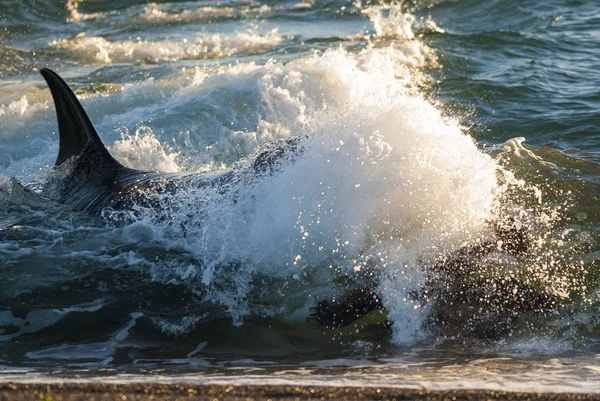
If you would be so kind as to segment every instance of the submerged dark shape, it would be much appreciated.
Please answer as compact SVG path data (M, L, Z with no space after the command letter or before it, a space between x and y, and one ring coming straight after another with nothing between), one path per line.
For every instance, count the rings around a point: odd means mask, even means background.
M314 320L326 327L330 328L346 326L360 318L376 310L382 310L383 306L381 301L377 294L369 288L360 288L345 293L339 301L334 300L331 302L324 300L318 302L317 306L311 309L311 314L307 320Z
M517 326L519 314L540 315L549 313L557 308L557 301L548 291L534 287L509 274L488 274L484 258L494 254L511 256L520 259L528 258L529 242L526 227L518 228L510 223L495 227L496 238L473 246L467 246L451 254L441 256L438 260L423 264L422 268L426 273L427 279L424 287L409 294L412 301L423 305L429 303L433 306L433 314L426 320L426 328L435 334L450 336L456 335L490 339L497 339L511 334ZM309 318L328 328L343 327L355 322L373 311L383 310L384 306L373 287L362 287L345 292L341 298L330 301L322 300L312 309Z
M197 186L225 186L233 180L233 173L231 169L217 170L199 174L179 174L142 171L126 167L113 158L103 143L82 106L73 92L60 76L51 70L45 68L40 71L51 91L55 104L59 128L60 148L55 167L55 179L50 179L45 190L55 199L87 214L99 216L105 208L117 210L127 209L147 201L141 194L145 191L160 193L175 191L177 186L182 183L192 183ZM276 162L291 150L296 150L299 138L295 137L264 146L257 155L252 166L255 173L272 172Z

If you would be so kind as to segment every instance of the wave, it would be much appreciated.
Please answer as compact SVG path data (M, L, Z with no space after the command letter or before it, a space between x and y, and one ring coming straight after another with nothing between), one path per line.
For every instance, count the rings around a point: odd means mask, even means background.
M406 40L415 40L417 36L426 33L444 33L445 31L441 28L430 18L417 18L414 14L407 12L403 8L396 5L378 5L361 8L361 12L369 17L373 24L376 36L382 39L396 38Z
M150 3L145 6L143 12L131 18L130 22L146 24L147 23L186 23L195 22L206 23L220 20L245 19L251 16L257 17L263 15L272 11L272 6L265 4L258 6L226 6L222 7L206 6L176 11L165 10L160 4L154 3Z
M286 39L274 30L264 35L251 31L237 33L233 36L225 36L218 34L197 37L195 41L190 42L186 39L182 39L181 42L165 41L161 42L151 42L143 40L133 41L110 41L101 37L88 37L82 34L73 39L56 40L50 43L49 48L66 51L81 60L98 64L131 63L141 64L183 60L198 60L210 58L220 58L243 54L254 53L274 48Z
M12 284L10 295L27 308L30 293L44 287L49 300L57 291L71 305L85 305L90 296L108 301L98 312L102 318L118 312L121 320L113 322L110 336L133 321L159 328L164 335L184 335L192 332L207 314L207 307L219 318L226 316L238 324L258 316L305 317L319 299L334 299L359 286L371 286L387 309L395 343L412 344L432 334L431 318L445 312L414 294L430 287L432 265L461 251L498 240L493 231L500 225L528 227L533 253L526 259L495 251L477 263L474 280L518 278L536 288L548 289L561 302L582 285L581 255L590 259L596 254L575 247L577 233L562 222L572 204L557 195L552 199L546 186L533 184L540 176L520 176L542 172L549 181L556 171L515 139L499 150L483 151L458 120L443 112L444 107L422 94L433 80L426 71L439 67L438 55L420 37L444 31L430 20L419 20L398 6L363 8L375 28L369 35L359 33L360 46L305 52L283 61L245 62L224 66L180 66L151 78L137 76L113 91L88 92L81 98L114 155L126 164L135 168L176 172L204 171L217 166L232 168L240 179L226 191L209 188L182 188L172 196L157 195L152 199L159 208L135 210L135 222L121 226L109 219L100 226L61 209L33 209L10 194L5 197L19 218L33 210L41 212L33 223L7 221L0 232L2 261L6 266L22 265L53 283L25 280ZM273 31L261 36L254 32L199 37L195 42L110 41L97 35L53 41L50 46L92 65L163 63L254 52L279 46L286 38ZM41 136L32 134L47 151L36 152L29 144L10 152L11 159L2 172L25 177L54 162L56 141ZM27 118L54 121L45 98L35 99L31 89L0 109L11 138L24 131L14 128ZM243 175L261 148L290 137L300 138L302 150L278 164L271 176L260 179ZM482 312L455 309L445 313L465 317L452 328L459 332ZM150 5L149 14L169 20L161 7ZM64 348L49 348L48 353L31 351L31 358L63 352ZM85 83L107 72L102 69L78 79ZM482 302L478 307L494 309L494 304Z

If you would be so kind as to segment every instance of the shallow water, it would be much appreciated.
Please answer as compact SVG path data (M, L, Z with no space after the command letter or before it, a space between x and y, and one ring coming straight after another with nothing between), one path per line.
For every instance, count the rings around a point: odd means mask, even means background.
M86 379L259 383L299 383L524 389L597 392L599 313L600 198L599 71L600 6L589 1L416 1L396 3L327 1L285 2L257 1L0 1L0 350L1 380L32 380L54 376ZM158 208L137 207L132 211L106 211L101 218L88 216L56 201L46 182L58 153L58 130L51 95L38 70L47 66L61 74L79 97L111 153L124 165L144 170L192 174L229 167L239 177L229 189L185 187L171 195L153 195ZM340 328L306 320L319 301L338 302L358 287L373 290L384 307ZM257 154L275 141L299 136L302 151L283 158L269 174L250 176L246 173ZM529 248L522 253L511 251L498 233L512 229L525 234ZM552 299L552 307L535 307L541 293ZM493 247L482 256L471 252L488 242ZM471 251L461 263L456 258Z

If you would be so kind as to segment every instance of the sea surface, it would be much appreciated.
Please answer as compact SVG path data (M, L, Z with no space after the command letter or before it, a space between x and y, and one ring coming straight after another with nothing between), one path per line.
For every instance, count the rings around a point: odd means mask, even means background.
M75 381L307 384L600 392L600 2L573 0L432 0L395 2L324 0L289 1L247 0L187 1L95 0L0 0L0 381ZM149 194L153 201L127 211L105 210L101 217L89 216L57 201L47 184L59 151L58 125L50 92L38 71L53 68L74 89L112 155L126 166L149 171L202 174L219 169L243 170L260 152L290 137L299 137L299 151L278 161L268 173L239 180L226 190L209 187L183 188L173 194ZM342 322L326 321L326 306L354 316ZM378 305L361 311L351 297L366 293Z

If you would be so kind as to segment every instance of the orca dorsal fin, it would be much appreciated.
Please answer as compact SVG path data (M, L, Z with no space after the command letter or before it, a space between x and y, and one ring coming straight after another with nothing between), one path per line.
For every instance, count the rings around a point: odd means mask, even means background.
M60 142L59 153L55 165L59 166L73 156L79 156L87 145L95 150L105 161L121 166L110 154L97 133L86 112L73 92L60 76L51 70L43 67L40 72L50 88L54 102L58 121Z
M45 184L45 189L51 198L91 215L99 216L106 207L122 209L132 205L135 201L135 195L139 189L152 187L154 179L162 183L172 175L131 169L124 166L112 157L99 136L82 106L68 85L53 71L45 68L40 71L50 88L55 105L59 129L60 147L54 171L59 174L50 174Z

